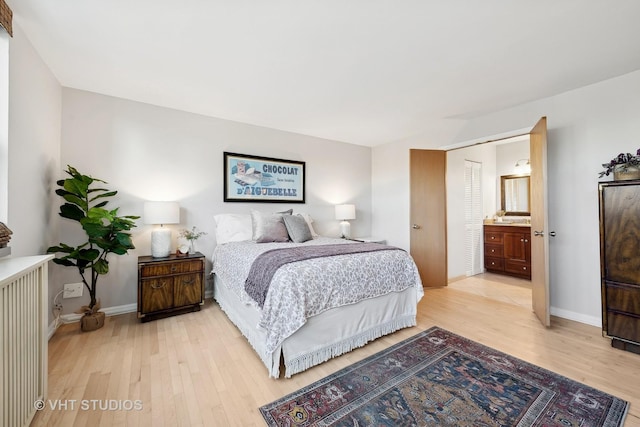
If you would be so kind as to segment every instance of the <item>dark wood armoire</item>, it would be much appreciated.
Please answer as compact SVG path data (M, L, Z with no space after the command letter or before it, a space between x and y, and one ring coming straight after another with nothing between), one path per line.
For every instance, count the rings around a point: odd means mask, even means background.
M602 311L602 319L603 335L612 338L612 346L640 354L640 180L604 182L599 184L601 273Z

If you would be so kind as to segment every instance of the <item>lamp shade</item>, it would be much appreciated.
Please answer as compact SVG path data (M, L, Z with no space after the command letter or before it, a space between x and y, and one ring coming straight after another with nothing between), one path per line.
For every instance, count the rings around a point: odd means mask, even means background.
M340 205L335 205L335 218L338 220L351 220L356 218L355 213L355 205L351 204L344 204Z
M180 217L180 210L178 202L152 201L144 203L144 224L175 224L179 223Z

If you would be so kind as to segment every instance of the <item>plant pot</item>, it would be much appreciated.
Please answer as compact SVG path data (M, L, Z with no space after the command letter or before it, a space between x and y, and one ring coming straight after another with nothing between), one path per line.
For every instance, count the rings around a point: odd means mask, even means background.
M634 167L627 167L626 170L613 171L614 180L616 181L631 180L640 179L640 168Z
M105 313L100 311L93 313L88 313L82 316L81 321L81 330L84 332L93 331L102 328L104 325Z

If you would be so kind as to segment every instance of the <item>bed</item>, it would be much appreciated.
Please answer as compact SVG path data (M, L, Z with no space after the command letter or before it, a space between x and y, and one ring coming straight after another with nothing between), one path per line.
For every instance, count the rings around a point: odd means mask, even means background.
M221 308L246 338L266 367L270 377L280 378L281 359L284 366L284 376L288 378L311 367L363 345L379 337L416 324L417 303L423 297L423 289L416 266L409 254L401 249L373 243L364 244L346 240L318 236L300 241L259 242L254 227L251 240L244 235L230 241L218 242L212 256L214 283L214 297ZM292 247L294 252L325 251L334 248L347 253L313 257L285 263L274 270L263 299L250 296L244 285L250 282L260 261L268 255L272 257L291 252ZM361 252L358 246L343 245L364 245Z

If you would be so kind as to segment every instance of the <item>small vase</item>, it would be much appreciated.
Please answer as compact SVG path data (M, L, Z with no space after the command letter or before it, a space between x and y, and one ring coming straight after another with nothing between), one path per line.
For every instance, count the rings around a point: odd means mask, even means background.
M640 179L640 168L632 166L625 169L627 170L614 170L613 175L615 181L619 181L630 180Z

